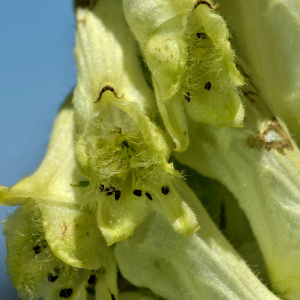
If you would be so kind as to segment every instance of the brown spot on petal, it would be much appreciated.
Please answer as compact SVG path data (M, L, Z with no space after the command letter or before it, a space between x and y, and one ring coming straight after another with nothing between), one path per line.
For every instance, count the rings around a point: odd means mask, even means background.
M67 226L65 222L64 220L62 225L60 225L62 233L62 240L66 239L65 238L65 235L67 230Z
M257 131L253 134L248 136L247 143L251 148L264 149L268 151L275 150L281 154L285 155L285 150L293 151L294 149L292 142L288 134L284 128L274 116L270 121L267 122L266 129L261 133Z

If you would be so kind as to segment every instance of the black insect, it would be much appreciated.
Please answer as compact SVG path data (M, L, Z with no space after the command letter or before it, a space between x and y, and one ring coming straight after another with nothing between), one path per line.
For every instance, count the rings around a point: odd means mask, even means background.
M137 190L137 189L133 191L133 194L137 196L142 196L142 191L141 190Z
M70 288L66 289L62 289L60 292L59 296L62 298L67 298L71 297L71 296L73 292L74 291Z
M205 89L206 90L210 90L211 88L211 82L209 82L205 83L205 87L204 85Z
M100 184L99 188L101 192L104 192L104 185L102 184Z
M115 193L115 201L118 201L120 199L121 195L121 191L120 190L116 190Z
M88 280L88 284L92 284L95 283L96 279L96 276L92 274L89 278Z
M35 253L36 254L40 254L42 251L41 246L37 245L38 246L33 247L33 249Z
M149 192L146 192L145 194L149 200L152 200L152 197Z
M206 39L207 36L206 33L197 33L196 35L197 37L202 39Z
M58 279L58 275L53 275L50 273L48 273L47 278L49 282L54 282Z
M163 186L161 189L162 193L165 195L167 195L169 192L169 187L167 186Z
M42 240L39 244L33 247L33 249L36 255L40 254L41 252L42 254L43 248L44 250L47 246L47 244L46 240Z
M123 143L124 146L126 146L126 148L129 148L129 145L127 140L124 140Z
M105 191L105 195L108 196L110 196L114 194L115 192L115 188L113 187L109 187L104 190Z
M186 91L185 98L187 101L188 102L190 102L190 94L191 93L187 92Z
M101 99L102 94L107 91L110 91L114 93L112 94L114 94L116 98L121 98L124 96L119 97L113 87L110 86L106 86L102 88L99 94L99 96L96 101L92 102L95 103L96 103L100 101Z
M111 299L114 300L116 299L114 295L112 293L111 295Z

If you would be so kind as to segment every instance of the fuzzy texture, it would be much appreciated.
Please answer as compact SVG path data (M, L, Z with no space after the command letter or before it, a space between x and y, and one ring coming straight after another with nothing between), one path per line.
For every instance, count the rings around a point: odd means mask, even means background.
M85 288L93 288L98 298L111 300L111 291L117 300L116 273L116 265L113 255L113 249L108 247L103 237L99 231L96 216L90 210L82 210L81 201L84 190L81 186L83 178L76 166L74 155L74 137L75 133L74 112L68 99L58 115L54 125L47 153L39 169L32 175L23 179L12 188L1 187L2 192L0 203L4 205L24 204L13 215L8 218L4 225L8 251L7 263L12 282L23 299L37 299L43 296L50 300L59 298L60 293L66 297L72 292L72 299L85 299L88 292ZM101 276L99 272L99 284L95 286L88 286L87 281L93 273L91 270L99 270L105 271ZM65 271L61 274L56 274L57 266Z
M278 300L254 275L226 240L208 216L198 199L185 183L180 183L180 194L187 197L189 206L193 208L198 218L201 229L190 238L186 239L172 231L160 213L152 214L140 227L134 236L117 244L115 250L117 262L123 275L137 286L150 288L155 293L166 299L179 300L185 299L194 300L202 299L209 300L224 299L228 300L237 299L250 300L254 299L269 300Z
M243 85L243 79L237 70L234 61L234 54L228 41L229 35L225 22L214 10L212 5L202 2L197 5L188 1L149 1L146 5L140 6L139 0L131 1L123 0L125 15L132 31L139 43L146 62L151 72L158 106L166 127L174 141L177 151L181 152L186 150L189 144L188 128L184 109L184 105L190 117L198 122L205 122L217 128L231 126L238 127L242 126L244 111L239 94L239 87Z
M108 104L105 111L100 110L91 120L78 142L75 150L78 167L89 180L89 184L85 191L83 201L97 211L97 217L100 228L109 245L133 235L134 231L144 220L152 208L163 211L174 230L186 236L191 235L199 228L191 210L184 203L178 194L174 182L177 176L173 176L161 168L150 149L144 140L136 124L121 110L117 108L112 104ZM161 190L162 186L169 186L171 191L167 196L162 194ZM137 197L133 192L138 189L141 195Z
M7 271L10 276L11 280L18 292L21 299L28 300L40 299L42 296L46 300L55 300L61 298L69 298L79 300L88 299L88 294L92 292L97 295L95 299L101 299L111 300L110 290L116 292L116 281L112 286L108 286L105 282L105 274L109 274L103 267L96 270L87 270L73 267L64 263L64 262L55 256L49 247L43 229L41 212L38 206L31 200L16 210L14 214L8 217L4 222L4 233L7 239L6 241L8 250L7 263ZM106 285L106 293L110 293L108 298L103 291L98 291L100 285ZM117 299L117 293L114 298Z
M232 42L236 50L239 59L238 63L255 88L254 94L258 94L275 116L281 118L288 126L292 136L296 140L299 146L300 136L300 121L299 117L300 111L300 91L299 87L300 73L300 3L296 0L256 0L250 1L228 0L219 0L220 7L220 11L227 20L233 36Z
M121 3L117 2L98 1L93 10L78 8L77 13L77 26L76 43L74 51L78 70L78 83L75 89L73 103L74 103L76 124L82 133L88 124L100 110L105 111L107 103L111 102L117 107L122 110L135 122L145 141L150 148L158 162L164 169L175 175L175 170L167 163L170 153L170 146L167 136L154 123L157 117L157 110L153 93L142 75L142 70L137 55L137 48L132 34L130 33L123 14Z
M168 162L171 150L168 136L155 122L158 118L154 96L143 77L142 70L137 57L137 51L133 36L129 33L123 14L121 1L98 1L92 10L78 8L77 15L77 32L75 52L78 71L78 84L74 93L75 120L80 132L76 144L75 153L77 165L83 176L87 177L89 184L82 199L84 203L90 205L93 210L97 210L97 218L101 231L109 245L124 239L133 234L135 229L143 222L151 209L161 208L164 212L174 230L188 237L199 229L196 219L192 212L179 196L172 181L181 176L173 167L172 163ZM172 185L173 200L168 206L168 197L156 192L158 186L160 190L163 185ZM152 198L153 193L157 193L158 197ZM140 195L136 196L135 189ZM116 23L114 18L119 18Z
M298 299L300 294L299 284L300 274L299 270L300 266L299 246L300 240L299 229L300 207L300 184L299 179L300 155L299 150L290 136L287 129L282 121L273 117L259 97L251 98L245 97L244 100L247 106L247 115L245 119L245 125L244 129L226 128L217 130L204 124L190 123L190 127L193 128L192 142L186 153L176 154L177 159L202 174L220 181L234 194L248 218L265 260L273 288L285 299Z

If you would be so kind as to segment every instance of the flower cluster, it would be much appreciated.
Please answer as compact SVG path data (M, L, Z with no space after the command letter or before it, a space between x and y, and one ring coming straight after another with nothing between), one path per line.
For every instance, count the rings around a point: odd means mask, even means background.
M0 186L0 204L21 206L3 222L7 243L7 271L21 299L154 300L208 299L278 300L273 291L286 300L300 299L300 181L300 151L287 130L292 130L298 140L299 115L291 108L299 93L295 75L284 93L278 86L282 75L276 73L289 70L280 63L275 71L266 63L258 65L259 59L271 60L265 52L272 52L277 60L285 52L280 39L283 33L276 20L285 20L285 27L299 29L299 7L292 1L251 1L252 5L236 0L221 0L221 13L235 21L234 40L237 56L232 48L228 29L216 6L206 0L96 0L84 1L76 0L75 7L77 30L74 50L78 73L77 85L61 108L54 125L46 156L37 171L11 188ZM278 40L267 42L262 30L253 30L250 24L260 19L269 21L271 28L278 28ZM296 54L287 61L290 67L298 62ZM273 89L278 90L282 103L274 99ZM253 265L257 265L262 281L253 273ZM235 249L222 234L220 230L235 244ZM293 43L287 49L295 49L299 38ZM248 261L250 267L244 262L241 255ZM263 15L258 9L269 11ZM206 203L207 213L201 203Z

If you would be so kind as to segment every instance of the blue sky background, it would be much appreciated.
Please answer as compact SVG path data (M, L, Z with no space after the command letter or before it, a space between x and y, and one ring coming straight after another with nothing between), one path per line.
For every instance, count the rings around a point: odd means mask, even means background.
M75 25L72 2L71 0L56 1L52 0L36 0L26 1L17 0L1 2L0 19L1 28L0 33L0 145L0 185L11 186L23 177L30 174L37 168L45 153L50 134L53 121L59 107L67 95L76 84L76 69L73 54ZM5 272L6 268L5 261L6 254L5 239L2 233L2 226L1 224L0 243L0 298L7 300L18 299L17 294L9 280L9 276ZM14 210L9 207L0 207L0 219L4 218Z

